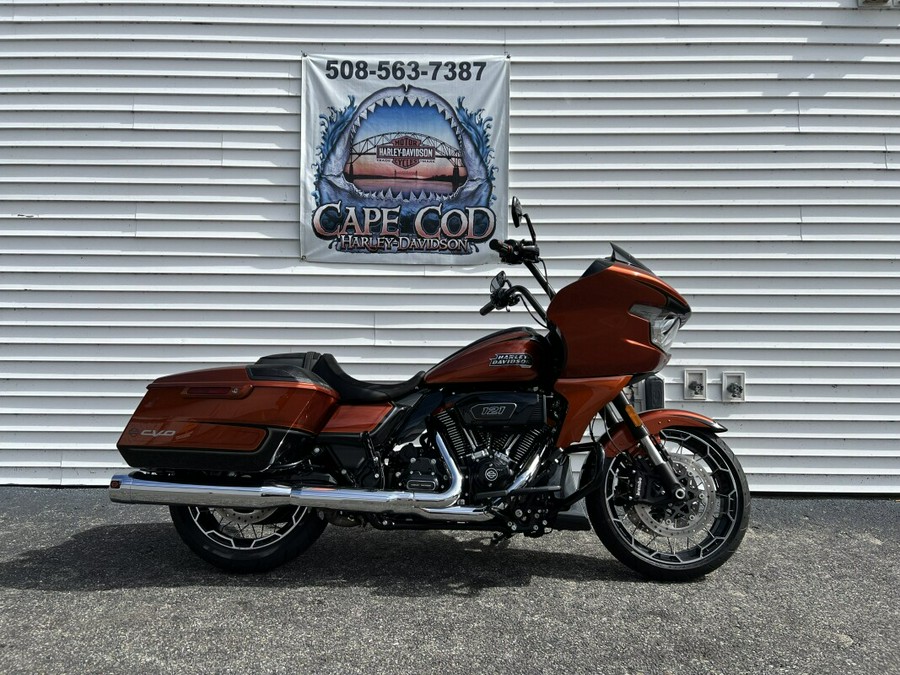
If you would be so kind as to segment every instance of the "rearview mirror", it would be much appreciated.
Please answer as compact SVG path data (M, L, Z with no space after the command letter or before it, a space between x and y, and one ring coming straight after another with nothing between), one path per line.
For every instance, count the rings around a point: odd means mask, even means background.
M515 227L519 228L523 213L522 207L519 199L515 195L512 199L511 208L511 213L513 222Z

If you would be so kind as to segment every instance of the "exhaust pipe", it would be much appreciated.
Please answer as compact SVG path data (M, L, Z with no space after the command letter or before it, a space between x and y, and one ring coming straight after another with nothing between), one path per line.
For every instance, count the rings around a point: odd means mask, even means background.
M288 485L268 484L257 486L234 486L189 484L138 478L134 474L113 476L109 490L110 500L117 503L179 505L256 509L289 505L356 512L410 514L434 520L465 521L490 521L494 516L483 509L473 507L455 506L462 493L462 477L439 433L435 435L435 442L450 474L450 484L447 490L441 493L401 491L383 491L355 488L308 487L294 488Z

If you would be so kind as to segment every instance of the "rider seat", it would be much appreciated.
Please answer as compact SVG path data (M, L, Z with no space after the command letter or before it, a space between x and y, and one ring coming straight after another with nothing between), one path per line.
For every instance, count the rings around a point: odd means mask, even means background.
M384 403L401 398L418 389L424 378L424 370L418 373L405 382L389 384L361 381L350 376L342 369L333 355L329 353L306 352L270 355L262 358L256 363L261 365L288 364L305 369L323 380L339 394L342 403Z

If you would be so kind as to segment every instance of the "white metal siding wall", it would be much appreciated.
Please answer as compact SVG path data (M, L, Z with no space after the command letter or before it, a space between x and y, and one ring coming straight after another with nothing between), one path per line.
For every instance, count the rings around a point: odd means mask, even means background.
M721 418L756 490L900 492L900 287L896 260L900 251L900 10L857 10L854 0L824 2L461 2L334 0L330 2L102 2L0 2L0 482L100 484L121 464L113 445L149 379L178 370L252 360L268 352L313 349L333 351L359 377L400 379L494 328L527 321L525 314L478 316L492 268L467 269L300 265L298 237L300 62L302 52L511 54L511 187L534 215L557 286L571 281L613 241L623 244L686 294L696 311L666 372L669 401ZM682 368L707 367L714 382L723 369L748 371L748 403L681 403Z

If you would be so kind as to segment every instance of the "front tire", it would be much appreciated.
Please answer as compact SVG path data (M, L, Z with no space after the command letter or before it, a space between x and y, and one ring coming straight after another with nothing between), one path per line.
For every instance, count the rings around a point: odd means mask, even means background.
M237 509L172 505L169 510L177 532L191 550L212 565L233 573L256 573L269 571L297 557L314 543L327 524L315 511L304 507L288 506L260 509Z
M631 461L627 452L603 461L601 487L585 498L589 518L598 537L617 559L643 576L660 581L685 581L702 576L718 568L735 552L747 529L750 511L750 497L745 475L729 447L713 433L705 430L672 428L663 430L660 436L670 460L690 494L684 503L659 506L631 503L628 498Z

